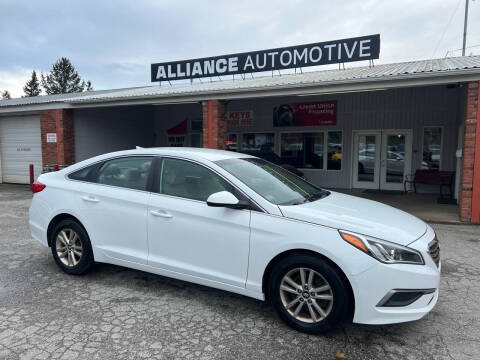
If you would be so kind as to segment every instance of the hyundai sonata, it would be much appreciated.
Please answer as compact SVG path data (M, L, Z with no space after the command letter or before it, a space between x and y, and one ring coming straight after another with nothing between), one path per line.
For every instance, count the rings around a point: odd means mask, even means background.
M32 236L43 244L50 247L55 261L62 270L70 274L84 274L95 261L115 264L217 288L263 300L269 300L282 319L293 328L310 333L322 333L352 314L354 323L383 324L417 320L427 314L437 303L440 272L439 247L435 232L426 223L404 212L379 203L319 188L279 166L249 155L217 150L182 148L139 149L106 154L76 164L56 172L42 174L32 186L34 194L30 209L30 225Z

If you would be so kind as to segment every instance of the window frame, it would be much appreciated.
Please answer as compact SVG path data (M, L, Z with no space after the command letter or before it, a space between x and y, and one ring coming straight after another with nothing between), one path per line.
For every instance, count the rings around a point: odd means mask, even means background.
M242 143L238 140L242 139L242 133L234 132L227 132L227 142L231 135L235 135L237 138L237 150L230 150L226 149L229 151L237 152L241 152L241 150L239 148L241 144Z
M285 130L279 131L279 156L282 157L282 134L300 133L305 134L309 133L310 134L314 133L318 134L322 133L324 141L323 160L323 169L311 168L300 167L297 169L309 171L334 172L342 172L344 168L344 146L345 140L344 135L344 131L340 129L321 129L319 130L315 129L311 129L311 131L306 131L306 129L301 130ZM340 132L342 139L342 160L340 169L327 169L328 165L328 132Z
M423 160L423 155L425 136L425 129L428 128L441 128L440 158L438 171L442 171L443 160L443 156L444 136L444 126L442 125L424 125L422 128L422 135L421 146L422 150L420 160L420 168L421 168Z
M250 202L250 206L240 210L255 211L263 213L269 213L264 209L258 203L240 189L222 174L215 169L201 162L191 159L179 156L167 155L157 155L154 160L153 166L151 168L152 173L151 176L151 182L150 193L160 196L164 196L177 199L199 203L207 204L207 202L199 200L166 194L160 192L160 173L164 159L172 159L186 161L199 165L211 171L229 184L234 190L234 195L241 200L246 200Z
M273 149L275 153L275 149L277 142L277 132L273 131L269 131L267 130L265 131L246 131L239 133L233 133L232 131L232 134L237 134L238 143L237 147L238 147L237 153L238 152L248 151L248 149L244 149L244 143L243 139L244 135L249 134L273 134Z
M84 166L80 168L70 172L66 174L64 178L68 181L77 181L81 182L100 186L104 186L121 189L133 191L146 192L151 192L152 186L152 177L155 160L158 155L154 154L132 154L128 155L123 155L101 160ZM147 179L146 189L142 190L119 186L99 183L97 179L99 170L106 162L119 159L126 158L130 158L132 157L152 157L152 162ZM88 180L79 180L70 178L70 175L85 168L90 166L94 166L93 167L88 176Z

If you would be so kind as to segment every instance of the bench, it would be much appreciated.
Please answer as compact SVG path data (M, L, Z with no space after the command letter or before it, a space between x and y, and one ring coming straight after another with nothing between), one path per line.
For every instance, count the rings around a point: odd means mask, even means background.
M443 187L447 187L449 190L449 196L452 197L453 195L453 186L455 171L450 171L428 170L418 169L413 176L408 176L404 182L404 189L407 193L407 183L413 184L415 194L417 190L416 187L417 184L435 185L440 185L440 197L443 197L443 193L442 191Z

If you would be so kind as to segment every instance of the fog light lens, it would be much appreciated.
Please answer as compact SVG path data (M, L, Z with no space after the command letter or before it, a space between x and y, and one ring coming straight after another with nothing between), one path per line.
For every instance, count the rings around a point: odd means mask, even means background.
M408 290L402 290L391 290L377 305L377 307L402 307L407 306L415 302L421 297L426 294L430 294L435 292L435 289L430 289Z

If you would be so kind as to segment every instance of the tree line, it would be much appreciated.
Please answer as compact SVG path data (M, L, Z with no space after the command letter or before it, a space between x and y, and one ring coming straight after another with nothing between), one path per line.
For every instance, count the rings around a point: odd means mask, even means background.
M80 92L93 90L91 82L82 79L69 59L62 57L53 65L49 73L45 75L41 72L41 78L39 79L35 70L33 70L30 79L25 84L23 88L24 93L24 97L30 97L42 95L42 90L48 95ZM11 97L10 93L6 90L1 93L1 97L4 99L10 99Z

